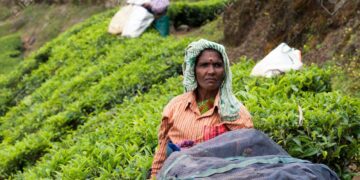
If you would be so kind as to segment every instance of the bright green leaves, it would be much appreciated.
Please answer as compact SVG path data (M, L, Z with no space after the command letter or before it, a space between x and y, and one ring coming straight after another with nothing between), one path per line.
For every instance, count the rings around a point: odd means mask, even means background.
M206 0L208 1L189 2L183 1L179 2L175 2L171 4L168 10L168 14L172 22L174 23L175 27L177 27L184 24L191 26L195 26L197 27L202 25L205 23L214 19L223 12L224 8L226 7L226 3L228 3L231 1L223 0Z
M0 178L39 179L84 179L88 178L113 179L144 179L150 166L157 143L157 128L160 123L162 110L170 99L183 92L180 73L185 49L191 39L162 38L152 32L148 32L135 39L128 39L111 36L106 33L106 27L113 12L96 16L67 32L45 46L20 65L17 71L5 78L0 79L1 96L0 101L0 113L6 113L0 119ZM252 114L255 127L265 132L293 156L327 164L341 173L345 172L348 163L359 161L360 116L360 104L359 99L348 97L336 92L331 92L330 79L330 72L314 66L306 67L299 71L294 71L269 79L248 77L255 62L244 59L232 67L234 93L244 104Z
M90 119L98 118L101 112L111 111L115 106L136 95L148 92L153 84L163 83L167 78L180 75L183 52L190 40L186 39L163 38L155 33L149 32L136 39L119 38L108 34L106 28L110 17L109 13L94 17L83 24L65 33L41 49L32 57L35 63L27 68L32 72L23 72L20 67L17 74L11 75L8 80L3 81L5 95L14 99L1 104L6 108L6 114L0 118L0 137L1 143L0 156L7 161L0 161L0 168L5 170L0 173L0 177L7 177L16 171L32 165L50 148L55 144L75 132ZM80 169L92 165L92 160L85 158L83 164L74 164L74 167L63 169L64 173L74 178L83 177L88 177L88 172L93 172L93 177L100 173L91 169ZM134 144L128 148L135 152L142 146L135 145L143 140L131 138L126 139ZM37 137L45 137L47 141L31 144L32 139ZM21 74L25 77L14 85L10 83L16 80ZM113 166L106 165L101 171L108 172ZM50 175L56 177L63 173L51 171ZM157 134L149 129L146 134ZM137 132L142 134L143 130L138 128ZM143 120L134 125L144 124ZM150 151L148 150L154 146L148 146L147 155ZM87 156L89 154L82 154L78 157ZM50 170L43 172L49 175ZM86 148L80 152L87 152ZM29 155L30 158L21 158ZM16 151L11 150L16 146ZM88 145L92 146L95 142Z
M359 147L358 143L360 124L360 103L359 99L345 96L337 92L330 92L330 74L328 69L323 70L314 66L306 67L300 71L292 72L271 79L247 77L248 71L243 69L249 68L249 62L241 61L240 63L233 66L234 78L234 89L237 96L245 105L250 111L253 116L255 127L264 131L278 143L281 145L293 156L327 164L338 172L342 172L350 162L355 162L359 157ZM298 106L300 105L303 117L302 123L299 123L300 114ZM341 166L341 170L336 168Z

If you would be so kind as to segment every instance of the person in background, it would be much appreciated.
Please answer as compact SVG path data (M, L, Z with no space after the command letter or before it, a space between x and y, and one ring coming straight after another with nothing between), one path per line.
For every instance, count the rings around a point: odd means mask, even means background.
M158 147L155 153L151 171L151 179L154 179L166 159L172 152L191 147L197 144L208 140L228 131L243 128L253 128L253 125L250 114L247 110L232 93L231 76L229 61L224 46L213 42L202 39L198 41L191 43L186 50L185 55L185 61L183 66L183 70L185 93L174 98L168 103L164 109L158 136Z
M143 3L145 4L141 5L154 15L155 19L154 24L154 26L160 34L160 35L164 37L169 35L170 27L170 21L168 16L166 15L167 9L170 3L169 0L151 0L150 3Z

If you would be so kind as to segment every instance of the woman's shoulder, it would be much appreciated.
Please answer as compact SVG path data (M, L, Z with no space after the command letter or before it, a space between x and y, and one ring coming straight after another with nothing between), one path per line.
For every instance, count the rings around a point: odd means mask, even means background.
M178 95L171 99L168 104L173 104L184 103L182 102L186 103L192 100L193 96L193 92L185 92L185 93Z
M180 95L179 95L171 99L169 103L165 106L163 113L163 116L171 116L175 113L180 112L178 111L182 112L182 110L185 110L187 105L188 105L189 99L191 102L191 93L185 93Z
M191 103L193 97L193 93L191 92L188 92L184 93L173 98L172 98L166 106L166 108L179 108L183 106L186 106L190 101Z

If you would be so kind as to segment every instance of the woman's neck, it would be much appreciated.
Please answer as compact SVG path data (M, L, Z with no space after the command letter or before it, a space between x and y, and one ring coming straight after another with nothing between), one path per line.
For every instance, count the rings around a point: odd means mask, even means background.
M212 98L215 98L218 92L218 90L216 91L208 91L204 89L198 88L197 88L195 92L196 94L196 100L199 102Z

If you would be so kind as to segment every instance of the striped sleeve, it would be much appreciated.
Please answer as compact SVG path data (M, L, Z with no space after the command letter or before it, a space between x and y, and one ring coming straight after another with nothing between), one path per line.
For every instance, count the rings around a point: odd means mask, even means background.
M171 129L172 124L171 120L172 114L172 110L171 112L172 106L170 102L164 109L163 114L163 116L159 131L158 138L158 147L156 151L152 165L151 176L152 178L155 177L158 172L161 168L166 158L166 146L169 139L168 134L170 127Z

